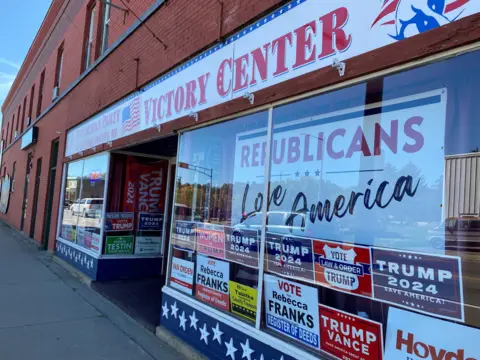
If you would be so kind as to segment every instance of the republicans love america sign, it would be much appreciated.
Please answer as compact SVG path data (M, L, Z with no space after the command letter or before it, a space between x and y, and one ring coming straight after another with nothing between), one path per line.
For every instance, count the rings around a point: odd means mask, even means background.
M374 245L390 247L392 239L403 238L395 246L404 249L432 252L432 247L425 241L420 243L415 223L441 221L442 214L444 163L444 141L447 89L440 89L400 98L297 119L293 110L284 116L279 116L279 123L273 127L270 185L269 197L263 195L263 189L253 189L253 180L264 176L266 152L266 129L262 129L239 133L236 139L233 189L232 214L251 214L264 212L266 202L270 214L282 214L282 217L269 217L268 227L288 232L292 236L310 238L314 237L355 244ZM399 228L390 219L405 219L406 215L412 225ZM369 264L368 255L362 260L362 264ZM363 289L363 293L368 296L370 289ZM331 252L322 255L327 257Z
M472 0L396 0L384 1L372 0L358 1L346 0L323 2L316 0L294 0L241 30L223 42L219 43L99 114L69 131L67 135L66 156L91 148L243 96L247 92L253 93L276 84L331 65L334 58L344 60L382 47L478 12L480 4Z

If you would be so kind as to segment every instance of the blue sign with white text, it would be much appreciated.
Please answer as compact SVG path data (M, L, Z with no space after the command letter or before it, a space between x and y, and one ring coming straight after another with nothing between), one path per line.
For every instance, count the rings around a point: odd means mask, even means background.
M138 231L162 231L163 227L163 214L153 213L139 213L138 226Z

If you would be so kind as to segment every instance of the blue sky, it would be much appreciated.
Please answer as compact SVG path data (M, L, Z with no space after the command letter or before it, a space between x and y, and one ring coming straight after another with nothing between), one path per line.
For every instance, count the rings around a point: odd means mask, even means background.
M27 9L24 1L3 1L0 13L0 104L2 104L9 90L35 36L43 20L52 0L29 0Z

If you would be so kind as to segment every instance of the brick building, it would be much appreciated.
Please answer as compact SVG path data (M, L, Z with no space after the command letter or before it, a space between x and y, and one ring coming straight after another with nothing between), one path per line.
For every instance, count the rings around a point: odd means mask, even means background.
M333 3L310 0L142 0L84 1L54 0L2 107L1 218L96 281L158 276L163 284L159 336L167 329L210 358L341 358L390 359L412 357L428 358L432 349L468 359L480 356L473 340L479 336L480 318L478 290L476 221L449 217L444 208L464 208L469 189L449 176L448 205L444 199L445 158L479 151L476 94L480 8L477 0L397 0ZM477 170L461 175L476 185ZM452 336L431 338L432 327Z

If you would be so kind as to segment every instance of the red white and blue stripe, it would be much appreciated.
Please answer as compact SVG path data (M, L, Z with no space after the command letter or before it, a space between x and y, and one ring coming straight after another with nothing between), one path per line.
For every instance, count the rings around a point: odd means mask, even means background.
M140 124L140 101L139 96L136 96L130 104L130 105L124 108L122 112L122 134L133 132L136 132Z

